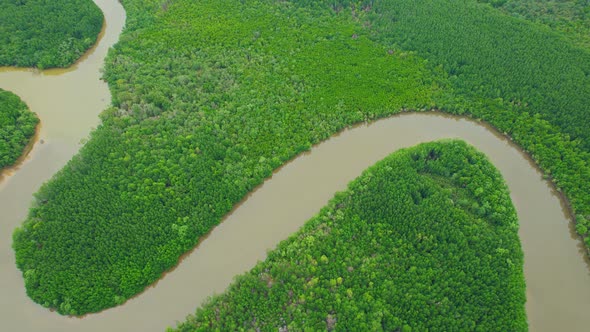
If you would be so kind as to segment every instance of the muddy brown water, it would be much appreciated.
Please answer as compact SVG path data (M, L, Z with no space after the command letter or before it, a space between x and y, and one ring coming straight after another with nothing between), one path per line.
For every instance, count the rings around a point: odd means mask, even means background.
M223 291L237 274L245 272L266 256L266 252L298 229L324 206L336 191L342 190L366 168L400 148L443 138L461 138L486 154L501 172L508 184L521 223L520 234L525 255L525 273L527 285L527 311L531 331L588 331L585 322L590 305L590 273L580 241L573 235L569 212L564 202L525 154L509 141L488 127L477 122L433 112L404 114L346 130L285 165L249 196L191 253L179 265L156 284L122 306L80 318L62 317L32 302L25 294L23 278L15 266L11 234L25 217L34 192L69 160L80 147L79 143L98 122L98 115L109 103L110 97L106 84L99 80L99 71L107 50L117 39L125 20L123 8L116 0L95 0L105 14L107 25L98 45L73 67L65 70L38 71L0 68L0 87L18 94L42 120L37 143L19 166L6 172L0 184L0 331L160 331L181 321L209 296Z

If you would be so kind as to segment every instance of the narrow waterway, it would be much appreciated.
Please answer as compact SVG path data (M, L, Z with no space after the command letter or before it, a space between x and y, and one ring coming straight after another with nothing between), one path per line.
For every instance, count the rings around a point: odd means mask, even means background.
M461 138L486 154L500 171L508 183L521 225L520 234L525 254L525 273L527 285L527 310L531 331L587 331L586 314L590 307L590 273L578 240L571 234L569 216L561 199L526 156L507 140L480 123L436 113L404 114L347 130L314 148L283 167L255 191L218 226L196 250L185 257L181 264L154 286L122 306L80 318L63 317L49 311L34 303L26 296L21 275L15 266L11 234L25 217L33 194L41 184L62 167L80 147L79 141L87 136L92 127L98 124L98 114L108 105L110 98L107 86L99 80L99 71L107 50L117 39L124 21L124 12L117 0L95 0L105 14L107 25L99 45L72 69L40 72L24 70L0 69L0 87L18 94L41 119L42 124L38 142L24 162L0 182L0 329L11 331L161 331L181 320L209 296L223 291L237 274L244 272L266 256L266 251L295 231L324 206L336 191L342 190L366 168L398 149L442 138Z

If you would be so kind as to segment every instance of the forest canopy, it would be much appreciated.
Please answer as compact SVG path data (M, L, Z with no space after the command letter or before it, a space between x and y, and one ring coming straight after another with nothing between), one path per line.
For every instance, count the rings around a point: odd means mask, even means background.
M28 295L36 302L65 314L84 314L121 304L153 283L222 219L245 195L288 160L348 126L401 112L435 109L485 120L509 136L528 152L569 199L577 217L577 230L590 246L590 162L588 125L590 52L543 25L513 17L489 5L472 0L444 1L371 1L177 0L172 2L123 0L128 20L120 41L108 55L104 74L113 95L113 106L101 113L102 122L76 157L36 194L36 202L22 226L13 233L17 265L23 272Z
M358 178L349 184L348 190L340 193L299 231L270 252L266 260L235 280L226 292L209 300L174 331L180 332L199 331L527 331L523 271L523 257L518 236L517 218L506 187L499 173L483 155L461 141L444 141L424 144L396 152L368 169Z
M39 121L35 114L30 111L25 103L17 96L11 92L0 89L0 170L13 164L21 155L35 133L36 127Z
M41 0L0 0L0 62L0 66L37 67L41 69L55 67L66 67L72 64L79 58L95 43L102 27L103 21L103 13L92 0L71 0L63 1Z
M565 36L586 47L590 47L590 3L586 0L479 0L501 10L506 13L516 17L525 19L548 26L557 31L563 32Z

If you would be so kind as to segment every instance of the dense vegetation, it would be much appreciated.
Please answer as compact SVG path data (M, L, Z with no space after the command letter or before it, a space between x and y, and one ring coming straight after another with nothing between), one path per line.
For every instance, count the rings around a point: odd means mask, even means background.
M232 207L282 163L349 124L388 114L404 107L419 108L438 87L430 79L422 63L411 55L392 56L360 34L353 38L357 28L347 17L325 14L319 19L306 10L284 3L246 3L211 0L177 2L159 15L158 24L127 33L110 56L105 76L111 83L115 107L102 113L103 125L96 130L82 150L51 182L43 186L36 196L37 203L25 224L14 235L17 264L23 270L28 294L36 301L62 313L77 314L99 310L121 303L158 279L163 271L175 265L180 255L194 246L199 237L207 233Z
M484 156L460 141L429 143L395 153L367 170L297 233L284 241L250 272L238 278L223 295L214 298L177 328L178 332L199 331L449 331L526 331L527 324L524 306L525 290L523 275L523 257L517 232L518 228L516 214L501 176Z
M0 0L0 66L12 66L45 68L56 67L67 67L73 63L89 48L95 43L103 22L103 14L92 0L72 0L62 1L40 0Z
M574 45L560 35L531 23L504 15L488 6L484 6L471 0L443 1L431 0L414 2L399 0L376 1L369 18L375 32L375 39L409 50L416 50L422 56L433 62L448 74L450 82L457 91L476 99L484 98L495 100L501 105L516 113L538 114L574 139L578 139L586 151L590 151L590 115L590 52Z
M586 246L590 247L590 135L590 123L590 49L574 44L567 38L538 24L505 15L490 6L469 0L447 1L430 0L415 2L389 0L385 1L364 1L352 7L367 13L360 18L371 32L372 39L395 49L411 50L426 58L433 70L442 72L448 83L446 97L436 103L444 110L458 114L468 114L488 121L495 127L509 135L530 154L568 197L575 213L578 233L584 238ZM305 0L300 0L307 5L318 6ZM341 0L345 5L351 1Z
M558 31L565 32L565 35L586 46L590 46L590 2L587 0L478 0L487 3L509 14L532 21L546 25Z
M15 163L22 153L28 143L35 133L36 126L39 121L35 114L30 111L26 105L19 97L8 91L0 89L0 170Z
M119 304L145 288L168 269L227 213L235 203L288 159L347 126L408 110L439 109L484 119L511 136L531 154L569 198L578 217L578 231L590 246L587 230L590 225L590 160L588 134L588 53L546 27L505 15L488 5L466 0L454 1L300 1L177 0L173 2L124 0L128 18L125 32L107 60L105 75L112 92L114 106L100 115L103 122L77 156L35 195L37 202L23 226L15 231L14 242L18 267L23 271L28 294L37 302L69 315L91 312Z

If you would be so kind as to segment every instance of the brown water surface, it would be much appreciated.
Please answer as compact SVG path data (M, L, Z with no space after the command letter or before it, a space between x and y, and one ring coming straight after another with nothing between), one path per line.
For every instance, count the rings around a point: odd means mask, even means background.
M284 166L254 192L217 227L200 246L154 286L122 306L80 318L61 317L32 302L25 294L23 280L15 265L11 234L25 217L33 194L44 181L61 168L79 148L79 140L86 137L92 127L98 124L97 114L108 105L110 98L106 85L99 81L99 70L107 50L116 40L124 22L124 10L116 0L95 0L105 13L107 28L98 46L72 70L40 72L26 70L0 69L0 88L16 92L42 120L39 137L45 144L35 144L29 156L20 167L0 183L0 331L161 331L193 312L196 306L209 296L223 291L236 275L250 269L259 260L265 259L266 251L294 232L325 205L335 192L343 189L366 168L398 149L442 138L462 138L488 156L507 181L521 224L520 234L525 254L525 273L527 285L527 309L531 331L587 331L585 322L590 305L590 273L578 240L571 233L569 215L562 201L527 157L508 141L480 123L436 113L404 114L345 131Z

